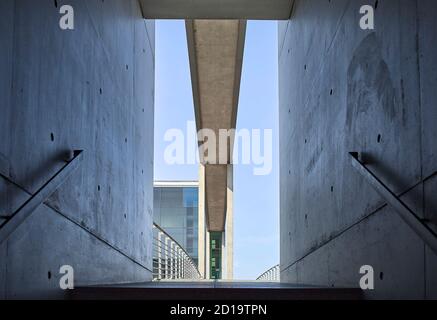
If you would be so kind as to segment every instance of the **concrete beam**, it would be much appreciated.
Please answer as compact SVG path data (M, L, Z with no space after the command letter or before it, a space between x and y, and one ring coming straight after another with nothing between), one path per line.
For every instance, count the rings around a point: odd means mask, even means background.
M186 24L192 83L197 129L209 129L214 131L218 140L220 129L235 129L239 94L246 25L246 20L187 20ZM221 232L225 230L227 203L227 169L231 158L228 150L228 157L219 162L218 143L217 144L217 158L213 161L204 158L204 154L200 154L200 161L205 167L205 189L207 226L209 231L216 231Z
M227 203L227 165L205 165L205 179L206 201L207 230L211 232L221 232L225 231L225 226Z
M200 0L188 0L184 1L178 0L140 0L143 10L143 14L146 19L230 19L263 20L285 20L289 19L292 11L294 0Z

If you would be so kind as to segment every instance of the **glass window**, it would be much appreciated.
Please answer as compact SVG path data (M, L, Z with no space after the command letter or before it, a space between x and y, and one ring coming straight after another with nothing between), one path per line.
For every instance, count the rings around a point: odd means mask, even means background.
M198 187L154 187L154 222L162 228L182 246L197 264L198 252Z

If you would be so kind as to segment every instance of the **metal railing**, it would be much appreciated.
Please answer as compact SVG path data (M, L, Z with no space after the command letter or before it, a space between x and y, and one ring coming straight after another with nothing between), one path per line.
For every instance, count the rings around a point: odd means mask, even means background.
M37 208L41 205L62 185L79 166L83 159L84 150L74 150L72 154L68 154L69 158L64 166L57 171L52 177L33 194L26 191L30 196L16 211L7 216L0 217L0 244L7 240L12 233L28 218L35 212ZM22 187L8 177L0 173L0 178L2 178L9 183L21 189L24 189Z
M280 269L279 264L271 268L259 276L256 280L259 281L280 281Z
M166 233L162 228L155 224L153 224L153 280L196 280L201 279L201 275L194 261L176 240Z
M351 152L350 154L353 167L367 180L370 184L386 201L391 206L419 237L437 254L437 234L412 210L404 203L402 199L391 190L372 172L365 166L360 154L356 152Z

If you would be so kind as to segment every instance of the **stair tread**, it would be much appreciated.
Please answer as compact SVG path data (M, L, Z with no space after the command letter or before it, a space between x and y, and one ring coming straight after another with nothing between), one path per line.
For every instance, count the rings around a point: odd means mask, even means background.
M314 299L361 299L362 291L356 288L336 288L305 285L268 282L238 282L204 281L194 282L156 281L156 282L110 285L79 287L72 291L71 298L76 299L133 299L156 300L182 300L186 299L191 300L211 300L215 299L220 300L291 300Z

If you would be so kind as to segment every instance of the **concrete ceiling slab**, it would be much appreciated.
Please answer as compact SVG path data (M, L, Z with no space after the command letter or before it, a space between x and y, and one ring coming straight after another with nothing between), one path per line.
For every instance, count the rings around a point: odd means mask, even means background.
M146 19L234 19L257 20L288 20L290 17L294 0L140 0L143 10L143 14Z

